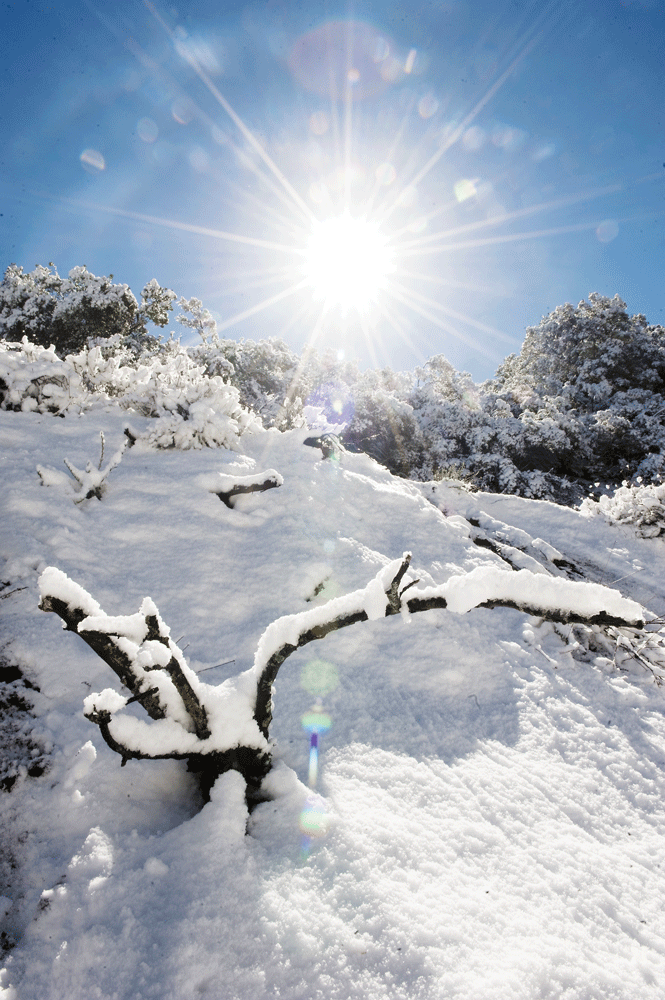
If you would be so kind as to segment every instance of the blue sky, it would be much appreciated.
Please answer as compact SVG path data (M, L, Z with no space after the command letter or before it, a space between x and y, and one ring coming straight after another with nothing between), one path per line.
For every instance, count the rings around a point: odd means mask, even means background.
M410 368L438 352L479 380L490 376L505 355L519 349L526 328L563 301L577 302L593 291L622 295L631 313L643 312L652 323L665 323L665 5L662 0L554 0L550 2L459 0L342 4L264 0L244 4L63 1L57 4L18 0L0 8L0 34L3 39L0 177L0 267L55 262L61 274L79 263L139 290L152 277L186 297L197 296L211 310L226 337L281 337L299 351L307 342L341 351L365 365ZM371 224L390 253L390 272L379 276L369 304L336 303L334 287L312 289L306 268L312 228L345 215ZM340 254L352 274L364 278L365 258L376 254L354 235Z

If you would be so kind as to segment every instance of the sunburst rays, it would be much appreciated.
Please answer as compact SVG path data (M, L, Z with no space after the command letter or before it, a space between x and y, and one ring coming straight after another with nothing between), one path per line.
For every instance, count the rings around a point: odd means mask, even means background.
M290 312L278 333L301 326L306 344L325 343L326 337L343 339L343 330L359 333L370 356L380 364L380 323L388 324L416 358L423 360L422 322L454 339L498 362L502 356L497 348L516 344L510 336L478 317L448 305L440 294L426 294L426 287L467 289L470 293L488 293L489 281L468 273L462 277L446 270L454 255L532 241L597 228L599 219L562 220L560 224L511 231L516 223L541 215L562 212L620 192L621 184L606 185L508 210L499 209L467 222L459 218L460 202L475 197L476 185L470 179L461 194L446 169L453 150L557 22L568 16L566 4L553 0L530 22L518 26L493 77L467 110L440 132L435 144L427 130L414 142L410 132L413 101L401 112L394 106L391 131L377 129L373 145L361 137L354 88L358 81L354 43L354 21L346 25L342 84L332 56L332 40L323 57L329 85L329 172L336 179L321 202L312 206L300 165L288 167L250 127L213 80L194 47L186 45L151 0L143 2L176 51L233 126L240 142L224 139L254 179L254 190L248 191L227 176L219 178L220 188L231 192L226 201L240 212L240 232L105 205L70 201L71 207L99 211L145 224L205 237L246 254L236 275L226 272L233 285L216 296L239 293L247 300L243 307L218 319L219 331L231 330L247 320L289 303ZM371 310L355 285L353 295L340 286L337 305L333 288L323 278L350 283L349 270L339 267L345 279L322 274L332 261L320 252L316 267L311 264L312 240L323 224L346 217L356 222L363 219L381 236L373 250L370 244L365 253L390 257L389 269L374 268L376 288L368 290ZM409 207L409 198L436 179L437 205L426 210ZM220 132L215 118L186 93L193 115L215 136ZM355 183L356 162L360 157L367 176L363 187ZM349 257L360 234L350 226ZM404 73L414 69L414 49L404 64ZM163 76L166 71L155 64L150 70ZM441 199L440 188L450 193Z

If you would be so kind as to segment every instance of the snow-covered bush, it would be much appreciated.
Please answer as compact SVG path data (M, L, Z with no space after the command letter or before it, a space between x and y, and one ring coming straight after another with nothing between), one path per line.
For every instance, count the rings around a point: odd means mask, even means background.
M102 346L87 347L61 361L54 352L25 341L20 344L0 342L0 408L63 413L69 409L81 410L97 402L113 399L123 408L146 417L156 418L145 434L146 441L157 447L198 448L206 446L234 448L238 435L260 427L260 419L240 405L238 390L218 376L206 377L202 366L196 364L185 348L175 341L168 341L159 353L142 355L143 361L133 365L122 351L106 356Z
M379 371L370 370L363 373L351 390L353 403L353 415L344 432L342 440L345 446L368 454L395 474L408 478L423 462L424 444L413 407L407 399L413 378L395 373L388 368Z
M256 342L249 340L225 340L212 336L210 342L205 342L204 331L200 330L204 344L192 349L192 355L209 375L219 375L238 390L241 404L260 416L263 426L286 430L303 424L302 407L308 393L308 384L304 377L304 367L300 358L280 339L270 338Z
M546 415L556 433L543 442L550 453L551 471L579 479L601 478L616 484L628 475L653 479L663 471L661 455L665 455L665 329L649 325L643 315L628 316L625 303L617 296L611 299L592 292L588 301L558 307L536 327L529 328L519 356L510 356L500 367L491 387L509 401L532 436L535 421L541 423L540 433L546 430L542 417Z
M307 347L300 357L278 338L269 338L259 341L222 339L201 329L199 323L178 319L197 328L204 343L188 350L198 364L203 364L206 375L218 375L239 390L241 404L258 414L264 426L285 430L305 425L304 405L321 405L331 423L347 422L354 409L351 387L361 379L357 365L339 358L331 350L320 354L314 349Z
M665 483L658 485L629 484L626 480L622 486L609 495L602 495L599 499L585 498L578 509L586 516L601 516L611 523L632 525L641 537L655 537L665 534Z
M146 416L158 418L147 434L147 440L156 447L197 448L204 447L233 447L239 434L261 427L258 418L240 405L239 391L219 376L206 376L202 366L196 364L185 348L175 342L170 342L162 353L149 363L139 365L135 370L128 366L121 366L110 372L105 371L103 384L118 392L122 405Z
M67 279L44 267L27 274L12 264L0 289L0 384L0 407L58 413L108 398L155 421L146 437L158 447L192 447L225 445L244 430L260 425L281 430L304 426L306 406L320 406L348 449L366 452L398 476L424 481L434 480L452 470L481 489L578 504L596 478L614 484L640 475L646 483L665 475L665 330L638 316L629 317L623 300L594 294L577 306L561 306L528 331L520 355L508 357L493 380L476 386L468 374L457 372L443 355L437 355L412 372L364 371L331 351L321 354L308 347L300 357L281 340L220 340L213 317L198 299L180 298L153 279L142 291L140 306L128 288L75 267ZM181 311L176 321L201 335L199 344L185 348L171 338L165 343L147 334L147 321L164 326L176 301ZM52 351L47 347L60 322L76 328L76 351L61 358L64 333Z
M145 435L145 441L158 448L174 448L183 449L207 447L224 447L232 450L237 447L237 438L243 433L259 429L261 425L257 417L239 404L236 390L216 378L191 386L180 396L173 409L174 396L169 399L166 414L158 418Z
M30 343L24 336L22 344L0 340L0 409L60 413L82 396L84 392L81 378L71 365L57 357L54 350Z
M665 330L659 326L650 326L643 315L628 316L625 303L616 294L612 299L592 292L588 301L582 300L576 308L569 304L558 307L535 327L529 327L519 356L510 356L497 371L497 379L525 397L530 392L552 397L565 396L573 407L590 411L600 409L615 392L624 392L632 388L662 392L665 387Z
M210 312L203 305L201 301L195 298L187 299L180 297L177 304L184 311L175 318L182 325L199 333L205 346L210 340L214 346L220 342L217 334L216 323Z

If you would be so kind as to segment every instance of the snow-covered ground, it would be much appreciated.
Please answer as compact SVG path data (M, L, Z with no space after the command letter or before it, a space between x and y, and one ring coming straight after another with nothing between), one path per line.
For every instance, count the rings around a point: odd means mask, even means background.
M109 615L132 615L149 594L200 678L214 685L251 667L260 637L271 622L360 588L407 549L422 588L482 566L515 567L564 578L563 558L572 576L613 587L657 616L665 610L665 544L554 504L467 492L453 484L412 484L396 479L364 455L345 454L339 464L302 445L306 432L261 432L241 437L238 450L156 451L137 443L107 476L103 498L82 499L62 460L81 470L99 458L99 430L106 436L107 459L121 447L126 413L98 406L82 417L0 412L0 602L2 659L40 689L20 688L34 707L33 746L20 752L48 762L43 776L26 776L26 760L10 793L0 793L0 913L9 949L0 979L1 1000L181 1000L205 996L217 1000L519 1000L535 998L658 1000L665 994L665 694L645 665L602 648L581 659L572 632L507 609L438 610L356 624L300 649L286 661L277 679L273 727L277 765L267 780L273 797L247 815L242 781L234 771L222 776L202 811L192 778L178 761L120 761L82 714L83 698L118 682L77 635L63 632L58 617L38 611L38 575L54 565L86 589ZM322 737L317 794L307 788L309 735L302 721L319 697L332 725ZM212 491L216 482L249 482L267 469L284 479L280 487L237 497L231 509ZM503 546L503 557L477 541L480 533Z

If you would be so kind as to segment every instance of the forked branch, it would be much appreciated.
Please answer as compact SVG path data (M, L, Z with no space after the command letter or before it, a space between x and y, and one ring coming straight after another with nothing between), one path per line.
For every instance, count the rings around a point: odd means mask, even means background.
M555 622L642 629L644 622L642 607L607 588L524 571L510 572L489 565L449 579L445 584L413 590L418 580L407 580L411 556L409 552L387 565L363 588L300 613L275 620L260 637L253 668L217 687L207 685L190 669L151 600L146 597L138 614L115 618L105 615L91 596L57 569L47 568L40 579L42 610L58 613L66 629L77 632L111 668L133 696L128 700L110 689L86 698L85 715L96 724L109 747L126 759L187 759L190 770L198 772L205 793L224 770L240 770L252 791L257 789L271 765L269 733L273 710L272 691L280 667L295 650L334 631L361 622L437 609L463 614L475 608L505 607ZM154 722L147 724L120 712L131 701L139 701Z

